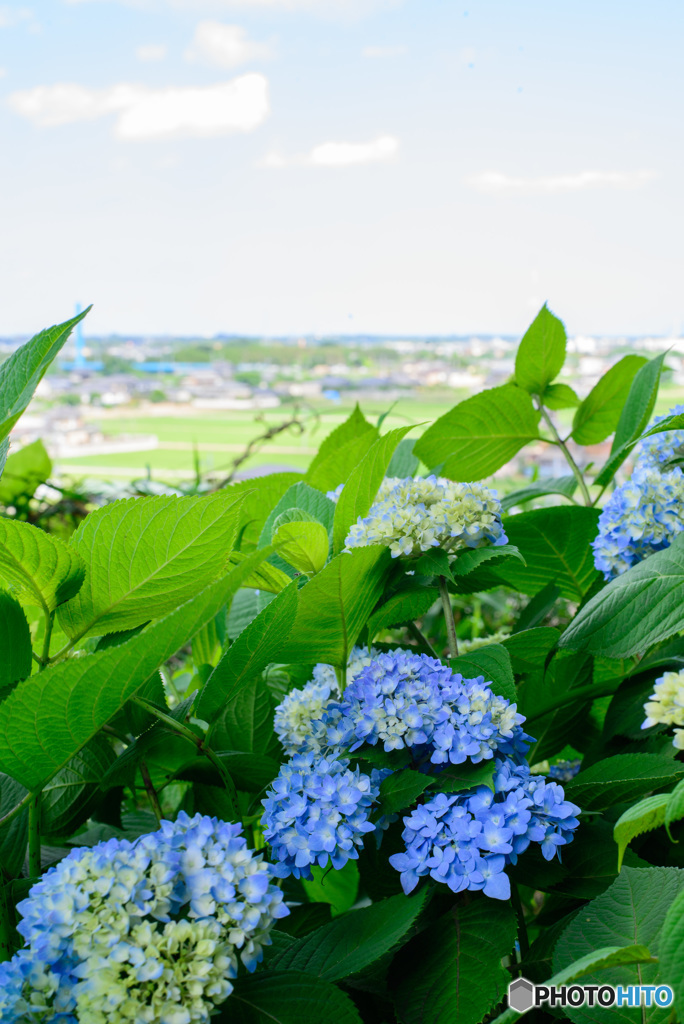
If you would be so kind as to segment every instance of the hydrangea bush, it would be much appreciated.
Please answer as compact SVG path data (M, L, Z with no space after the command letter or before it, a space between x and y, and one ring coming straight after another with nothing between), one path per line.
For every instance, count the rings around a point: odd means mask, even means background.
M1 1024L183 1024L212 1020L234 1024L427 1024L510 1024L505 995L511 980L585 979L596 985L672 985L671 1008L601 1008L598 1016L657 1024L684 1022L681 937L684 932L684 535L684 407L654 406L664 359L630 354L617 361L587 395L577 395L561 377L566 353L564 325L544 306L520 342L511 380L461 402L433 424L390 426L355 409L323 442L306 471L267 475L212 490L205 485L111 501L54 523L35 502L35 477L5 443L37 382L79 318L40 333L1 365L0 468L9 463L2 486L22 499L0 514L0 1016ZM525 446L547 446L568 462L565 477L531 474ZM562 1008L574 1024L588 1019L581 1007Z

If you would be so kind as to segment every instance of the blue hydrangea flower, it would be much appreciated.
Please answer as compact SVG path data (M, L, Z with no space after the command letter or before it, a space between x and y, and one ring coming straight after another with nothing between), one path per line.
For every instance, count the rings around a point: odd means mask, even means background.
M373 771L370 777L357 769L351 770L347 759L326 758L310 752L296 755L282 767L263 803L265 809L262 821L264 836L270 844L275 862L274 870L277 875L310 878L312 864L324 867L330 862L335 869L341 869L349 859L356 859L365 834L376 828L369 820L369 812L379 793L379 783L388 772Z
M524 719L509 701L493 693L482 677L467 680L434 658L399 649L375 657L348 686L341 701L329 703L321 716L330 748L355 751L365 744L382 744L385 751L412 748L415 761L436 764L459 764L469 760L475 763L493 757L495 751L506 753L523 753L528 749L529 739L520 727Z
M573 829L577 828L579 808L565 800L562 788L555 783L547 783L543 777L530 776L529 768L507 758L499 763L494 778L494 793L488 786L479 786L464 793L450 794L440 793L403 818L405 851L390 856L389 861L400 873L403 890L407 894L413 890L422 876L429 875L436 881L445 883L455 892L466 890L484 891L485 895L499 899L510 898L510 882L504 870L533 841L539 842L545 859L550 859L558 853L560 847L571 841Z
M496 492L478 483L459 483L429 475L425 478L385 478L367 516L359 519L351 528L346 540L346 548L382 544L389 546L392 556L416 557L434 547L440 547L451 555L464 548L475 548L491 544L501 545L507 542L501 521L502 510Z
M639 466L663 470L671 467L671 463L684 459L684 429L664 431L651 436L640 442L635 451L636 462ZM684 405L678 405L669 410L668 416L684 413ZM666 416L656 416L650 426L654 426L663 420Z
M662 473L656 468L638 465L630 479L615 490L601 512L598 535L592 543L596 568L603 572L605 580L612 579L651 554L670 546L673 540L684 528L684 475L678 467Z
M578 758L574 760L562 760L549 767L548 776L555 781L564 782L571 781L579 771L581 767L581 762Z
M175 823L162 822L159 831L142 837L134 843L113 839L89 849L76 849L43 876L17 908L23 918L17 927L27 944L5 969L8 996L0 1003L2 1023L24 1019L16 1014L29 1012L25 1020L122 1024L133 1020L148 1024L188 1024L208 1021L215 1007L229 996L240 958L249 971L255 968L275 920L287 914L280 890L271 883L272 868L247 848L240 826L200 815L190 818L182 812ZM41 1016L29 1016L38 999L46 1003Z

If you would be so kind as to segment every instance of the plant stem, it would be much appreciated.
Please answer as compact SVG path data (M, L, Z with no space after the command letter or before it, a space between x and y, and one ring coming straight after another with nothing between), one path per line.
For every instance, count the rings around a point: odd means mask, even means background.
M334 669L337 681L338 686L340 693L343 693L346 685L346 670L343 668L338 666L334 666Z
M517 885L515 881L511 879L511 902L518 920L518 938L520 946L521 959L523 959L529 954L529 940L524 913L524 910Z
M29 876L33 878L39 877L41 873L41 844L40 825L41 803L42 790L30 795L29 804L28 837Z
M445 576L438 576L439 591L444 613L448 641L449 653L452 658L457 658L459 653L452 606Z
M431 657L438 658L437 653L432 646L429 641L415 623L411 621L407 623L407 630L417 642L419 647L427 654Z
M538 404L538 409L561 449L570 468L577 481L585 503L588 507L592 505L592 500L582 473L568 448L566 443L560 436L547 411L540 400Z
M592 699L597 699L601 697L614 694L623 681L621 677L602 686L597 686L593 683L583 687L579 687L571 690L526 717L526 725L543 717L551 712L563 707L585 697Z
M42 652L40 660L40 670L44 669L47 665L49 661L49 655L50 645L54 622L54 611L47 614L46 617L45 633Z
M143 761L140 762L140 770L146 792L153 811L160 824L163 816L157 792L152 782L146 763Z

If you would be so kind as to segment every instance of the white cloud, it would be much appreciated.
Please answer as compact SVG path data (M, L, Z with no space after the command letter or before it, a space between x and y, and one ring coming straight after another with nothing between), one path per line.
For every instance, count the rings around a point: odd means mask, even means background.
M61 84L13 93L8 100L11 109L42 127L52 127L85 120L93 120L112 113L118 114L114 133L122 140L137 140L200 137L210 137L253 130L263 122L269 113L268 82L264 75L253 73L207 87L151 89L145 86L123 83L103 90L94 90L75 84Z
M138 59L144 62L153 62L163 60L167 54L167 46L164 44L148 44L139 46L135 51Z
M196 28L192 44L186 54L186 59L199 60L224 68L233 68L250 61L268 58L272 52L268 45L250 40L244 28L215 21L207 20L199 23Z
M532 177L515 177L496 172L484 172L467 179L467 183L481 191L519 193L549 193L570 192L597 187L620 188L631 188L638 187L658 176L651 169L632 172L615 172L585 171L573 174Z
M8 5L0 5L0 28L12 27L24 21L33 21L34 17L33 13L30 9L26 8Z
M397 138L390 136L381 136L369 143L338 142L332 141L320 144L314 147L305 155L286 157L276 152L269 153L260 163L261 167L277 168L293 166L343 167L391 160L395 158L398 152L399 144Z
M408 49L406 45L390 45L386 46L367 46L362 49L362 56L369 58L389 58L403 55L407 53Z

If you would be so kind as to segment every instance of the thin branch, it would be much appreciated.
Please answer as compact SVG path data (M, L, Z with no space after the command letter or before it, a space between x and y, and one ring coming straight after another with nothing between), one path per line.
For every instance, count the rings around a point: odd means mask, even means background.
M582 473L574 459L566 443L562 440L541 400L538 401L538 409L552 433L558 446L560 447L571 470L576 479L583 496L586 506L592 506L592 500Z
M445 620L448 641L449 653L452 658L457 658L459 654L455 625L452 606L445 576L439 576L438 581L439 591L443 609Z
M145 761L140 760L140 770L146 792L153 811L159 823L162 821L163 815L157 792L152 781Z

